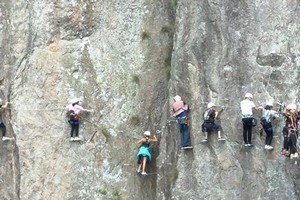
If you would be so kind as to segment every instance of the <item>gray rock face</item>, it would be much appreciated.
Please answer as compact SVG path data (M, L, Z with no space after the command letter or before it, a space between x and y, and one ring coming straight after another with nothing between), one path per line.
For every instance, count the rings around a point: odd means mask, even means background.
M286 103L299 103L299 43L298 39L299 19L299 6L296 0L279 2L223 0L159 1L148 0L116 1L96 1L92 0L72 1L26 1L14 0L0 2L0 71L0 98L13 102L4 117L9 136L14 137L16 141L0 142L0 199L177 199L299 199L299 163L282 157L280 153L282 146L281 130L284 123L282 118L275 120L274 150L268 152L263 149L265 137L259 135L259 125L253 129L253 148L243 148L242 129L239 104L246 92L251 92L257 105L263 104L269 100ZM176 94L180 94L190 106L192 150L182 151L179 147L180 142L179 131L170 116L170 106ZM209 143L203 145L201 131L202 115L209 101L225 107L221 120L227 142L217 142L215 134L211 135ZM135 174L137 149L134 143L146 129L158 135L160 142L151 147L154 157L147 170L150 176L142 177ZM70 130L64 109L72 98L80 98L83 106L95 110L82 115L80 129L81 143L69 142ZM256 118L261 116L257 111Z

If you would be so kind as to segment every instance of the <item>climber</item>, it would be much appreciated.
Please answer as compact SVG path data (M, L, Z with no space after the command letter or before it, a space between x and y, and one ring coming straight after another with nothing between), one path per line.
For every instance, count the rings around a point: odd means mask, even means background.
M263 110L262 111L261 123L266 134L265 144L265 148L264 149L268 150L272 150L273 148L271 145L273 137L273 130L272 123L272 119L277 118L280 116L279 113L274 110L273 109L273 103L272 101L268 101L265 107L261 106L259 106L259 109Z
M138 166L137 173L141 173L141 175L148 175L145 170L146 169L146 165L149 160L150 162L152 157L151 155L150 148L150 144L158 141L155 135L154 134L152 139L150 136L151 136L151 132L149 131L145 131L142 138L138 141L137 140L136 144L139 148L137 155L138 162Z
M291 159L296 158L298 158L297 146L298 130L298 122L300 119L300 117L298 113L296 112L297 108L296 104L289 104L285 110L284 111L285 121L285 125L283 129L284 144L283 145L282 155L286 156L287 157L289 156Z
M90 110L86 109L79 105L80 101L76 99L75 99L71 101L71 104L70 104L65 108L68 113L69 119L68 121L71 127L71 136L70 141L79 141L81 140L79 136L79 123L80 119L79 114L82 112L92 112L92 110ZM75 131L75 135L74 133Z
M253 109L258 110L260 109L256 107L252 100L253 99L253 95L250 93L246 93L245 95L245 99L240 102L240 104L242 115L243 131L244 145L249 147L252 146L252 141L251 143L252 138L252 134L253 118Z
M12 140L12 138L6 137L6 127L4 123L3 122L3 118L2 120L4 113L5 109L9 108L8 107L8 103L9 105L10 103L6 101L6 103L4 104L2 99L0 99L0 127L2 130L2 137L3 135L2 140L5 141Z
M174 117L176 118L177 125L180 131L181 137L181 149L189 149L193 147L190 144L190 136L188 124L188 115L187 117L189 107L188 106L185 102L182 101L180 96L176 95L174 98L175 101L172 106L173 116Z
M222 112L223 109L222 108L219 112L214 108L216 107L214 103L210 102L209 102L207 106L207 108L203 115L204 121L204 122L202 125L202 132L204 133L204 137L203 142L207 142L208 140L208 132L210 132L217 131L218 135L218 139L219 141L223 141L225 140L224 137L221 136L222 128L220 125L215 122L215 120L218 116L220 112Z

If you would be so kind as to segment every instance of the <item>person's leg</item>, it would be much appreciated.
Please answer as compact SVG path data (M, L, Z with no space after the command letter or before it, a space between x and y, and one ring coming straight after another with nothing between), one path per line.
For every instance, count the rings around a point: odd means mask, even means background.
M206 125L206 123L203 123L201 127L202 127L202 130L204 137L202 141L205 142L209 141L208 140L208 133Z
M267 127L263 127L264 130L266 134L265 143L265 145L269 145L270 135L269 131Z
M75 130L75 125L73 124L71 124L71 133L70 134L72 139L73 135L73 134Z
M137 172L140 173L141 171L142 165L142 161L138 166Z
M271 146L273 138L273 130L271 126L269 129L269 134L268 145Z
M0 127L2 130L2 136L5 137L6 135L6 127L3 122L0 123Z
M248 134L248 139L247 137L248 141L248 144L252 144L252 118L250 123L250 120L247 128L248 132L247 130Z
M79 123L75 124L75 136L78 137L79 135Z
M244 143L247 144L248 144L247 135L247 126L246 122L247 122L246 118L244 118L242 119L243 129L243 135Z
M218 139L221 139L222 138L221 131L218 131Z
M147 172L145 172L147 160L147 159L146 155L144 158L143 156L142 165L142 173L144 174Z
M182 137L184 137L183 132L182 124L181 124L177 122L177 124L180 134L180 144L182 148L183 146L183 142L184 138Z
M282 132L283 134L283 140L284 138L283 144L283 148L284 150L288 150L288 131L287 127L284 127Z
M217 131L218 135L218 140L220 140L224 139L222 136L222 127L218 124L213 125L215 126L215 130Z
M292 133L290 136L290 142L291 140L290 145L291 145L290 148L290 154L295 154L297 151L297 138L295 134L296 133Z
M184 147L189 146L190 146L190 135L188 126L185 124L183 124L183 145Z
M143 158L140 154L138 157L138 163L137 161L138 165L137 172L140 173L142 168L142 160Z
M208 139L208 132L204 132L204 137L203 141L207 141Z

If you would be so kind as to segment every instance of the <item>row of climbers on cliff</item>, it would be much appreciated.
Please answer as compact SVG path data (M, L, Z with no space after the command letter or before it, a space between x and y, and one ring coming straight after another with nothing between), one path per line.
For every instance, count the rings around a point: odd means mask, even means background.
M256 120L253 115L253 111L261 111L261 117L260 121L266 134L265 145L265 150L272 150L273 131L272 120L279 117L284 116L285 118L285 125L283 129L284 144L283 147L282 154L294 158L298 157L297 149L298 127L298 122L300 119L296 104L290 104L282 109L281 104L279 111L273 110L273 101L268 101L265 106L256 106L252 100L254 96L250 93L246 93L244 99L240 103L243 133L244 146L249 147L253 146L252 141L252 127L256 124ZM189 121L188 114L189 108L188 104L183 101L180 96L176 95L174 98L175 102L172 105L173 117L175 117L180 133L181 143L181 149L187 149L191 148L190 141ZM208 133L213 132L218 132L218 141L222 141L226 139L222 135L223 131L221 125L217 122L218 118L223 110L217 111L214 103L209 102L203 116L202 132L204 133L203 143L208 141Z
M3 116L6 109L8 109L8 105L11 103L6 101L4 104L4 100L0 99L0 128L2 131L2 140L5 141L13 140L13 138L7 137L6 134L6 127L3 121Z
M265 149L272 150L273 148L271 145L273 137L273 129L272 120L281 116L283 116L285 121L285 125L282 130L283 136L284 141L283 142L282 155L292 158L298 158L297 145L297 140L299 132L299 126L300 116L298 111L297 113L297 105L293 103L287 105L287 107L283 107L283 113L282 110L282 104L278 112L273 109L273 101L268 101L265 107L261 106L256 107L252 100L254 96L250 93L246 93L245 98L240 104L242 112L243 134L244 138L245 146L253 146L251 141L252 137L252 128L255 122L253 115L253 110L262 110L262 116L260 121L266 134Z

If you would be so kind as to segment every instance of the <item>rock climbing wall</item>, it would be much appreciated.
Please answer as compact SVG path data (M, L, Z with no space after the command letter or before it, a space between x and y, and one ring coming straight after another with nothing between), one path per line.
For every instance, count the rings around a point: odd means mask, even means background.
M184 1L180 0L133 0L129 1L63 0L28 1L12 0L0 2L0 97L12 103L3 118L8 130L8 137L14 137L14 141L0 142L0 199L147 199L151 200L158 199L299 199L299 163L280 156L282 144L281 132L283 124L283 118L275 120L273 151L268 152L263 149L265 136L259 136L259 126L255 127L253 133L254 148L245 148L243 144L239 103L247 92L251 92L257 105L263 104L269 100L284 103L299 103L299 75L299 1L223 0ZM179 132L171 116L170 106L176 94L181 95L190 106L192 150L184 151L180 150ZM209 100L224 108L221 119L226 141L221 143L216 140L216 135L211 135L209 144L201 144L201 132L202 114ZM141 177L135 173L137 148L134 144L146 129L159 137L159 142L151 147L154 158L147 168L149 176ZM83 107L93 109L93 113L86 113L81 116L80 132L81 142L70 142L70 128L63 108L74 98L79 98ZM256 118L261 115L257 111Z
M156 199L156 176L152 176L146 184L135 174L136 162L135 156L137 149L135 143L146 129L154 133L161 130L162 109L168 101L167 83L170 76L170 60L170 53L172 49L172 37L170 25L171 16L175 9L170 2L140 1L121 2L117 1L95 1L91 0L77 1L16 1L1 2L1 71L1 97L12 102L4 117L9 130L8 136L15 138L15 142L1 143L1 174L0 181L1 199L134 199L138 196L144 199ZM70 130L65 113L64 108L74 98L81 100L83 107L93 109L94 112L82 115L79 135L83 142L70 143ZM155 175L155 159L152 168ZM156 23L152 23L155 18Z
M163 175L158 179L158 199L299 199L299 163L282 157L280 153L282 146L281 132L283 124L283 118L276 119L273 144L274 150L268 152L264 150L265 135L259 136L259 126L254 128L253 135L254 148L244 148L243 143L239 103L243 99L246 92L251 92L254 96L254 102L258 105L264 105L268 100L272 100L275 104L276 109L280 107L275 102L287 103L299 103L299 51L298 35L299 23L299 2L295 1L214 1L206 0L204 1L178 1L176 13L176 31L174 39L174 48L172 56L172 69L170 93L170 103L173 102L172 96L179 94L190 104L192 124L191 132L194 149L190 151L184 151L178 150L178 131L174 124L170 125L170 133L164 140L170 142L169 137L174 139L166 146L160 146L159 164L157 165ZM209 100L218 105L218 109L225 108L220 118L227 142L223 143L217 141L217 134L212 134L208 144L200 144L203 137L201 130L202 116ZM261 112L256 112L256 119L260 118Z

